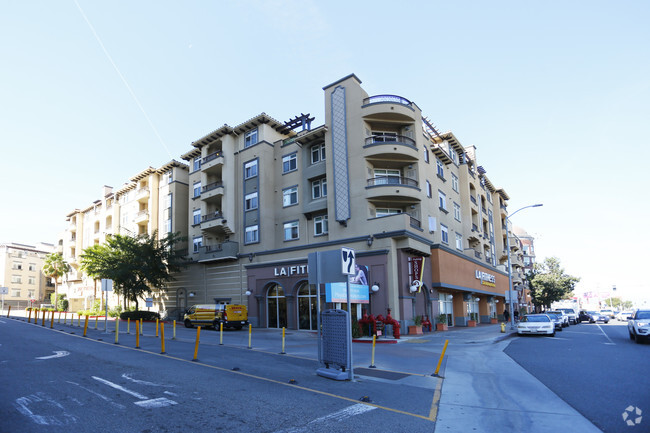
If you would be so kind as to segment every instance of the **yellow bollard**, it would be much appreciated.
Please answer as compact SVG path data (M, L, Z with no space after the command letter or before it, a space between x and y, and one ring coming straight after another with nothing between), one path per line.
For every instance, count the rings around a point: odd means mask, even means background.
M98 328L98 317L100 316L96 315L95 318L95 328L93 329L97 330Z
M43 312L42 321L41 325L44 326L45 326L46 311L44 309Z
M248 349L252 349L252 340L251 342L252 336L252 324L249 324L249 338Z
M376 368L374 360L375 360L375 353L376 339L376 335L373 335L372 347L371 364L369 367L370 368Z
M28 312L28 323L31 323L31 316L32 312L31 308Z
M223 345L223 324L224 323L220 322L220 345Z
M130 334L130 318L127 318L127 334Z
M173 323L173 336L172 340L176 340L176 320L174 320Z
M54 319L54 311L52 311L51 314L51 318L50 329L53 329Z
M86 314L84 322L84 331L83 336L86 337L88 324L88 318L89 318Z
M505 333L506 326L504 322L502 322L501 325L501 331L499 332L504 333Z
M140 319L140 335L144 336L142 335L144 335L143 330L143 319Z
M157 317L156 322L156 339L159 335L159 320Z
M282 330L282 352L281 350L280 354L286 354L285 349L285 327L283 327Z
M191 360L195 362L197 361L197 357L199 344L201 327L199 325L197 328L196 340L194 354L194 358Z
M165 348L164 328L164 322L160 322L160 326L161 342L161 354L165 354L166 353Z
M10 317L11 305L8 306L7 318L8 318Z
M120 344L118 343L119 331L119 323L120 321L118 316L115 321L115 340L114 344Z
M440 370L441 365L448 343L449 340L445 340L445 343L439 360L438 364L434 373L433 372L433 376L438 376L439 368Z
M81 320L81 316L82 315L78 314L78 322L77 326L79 327L81 326L81 322L80 318Z
M136 331L136 347L134 348L140 348L139 341L140 334L139 331L139 321L137 320L135 321Z
M61 322L61 311L57 312L59 313L58 322L56 323L60 324Z

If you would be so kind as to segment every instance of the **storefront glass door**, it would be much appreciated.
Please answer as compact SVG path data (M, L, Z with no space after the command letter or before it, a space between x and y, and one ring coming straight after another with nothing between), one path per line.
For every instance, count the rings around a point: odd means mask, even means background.
M308 283L304 283L298 290L298 313L299 329L316 330L317 324L317 295L315 285L312 289Z
M282 328L287 326L287 322L286 299L284 295L284 291L282 287L275 284L269 288L267 296L267 302L268 322L267 326L270 328Z
M445 314L447 318L447 322L448 326L453 326L453 300L449 298L449 294L440 294L439 309L440 307L440 314Z

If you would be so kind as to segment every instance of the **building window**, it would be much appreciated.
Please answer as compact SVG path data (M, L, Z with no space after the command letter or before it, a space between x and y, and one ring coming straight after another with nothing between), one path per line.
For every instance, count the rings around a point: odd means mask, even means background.
M171 171L167 172L167 182L169 183L173 183L174 179L173 178L173 170L169 170Z
M326 178L322 178L314 181L313 180L311 185L312 193L312 199L316 199L328 196L327 195L327 182Z
M258 132L257 128L247 132L244 137L244 144L245 148L249 147L258 143Z
M202 245L203 237L201 236L199 237L194 237L193 240L193 251L194 253L198 253Z
M20 289L12 289L12 293L11 296L14 297L20 297L21 295Z
M429 181L427 179L426 182L426 193L428 198L432 198L432 187Z
M437 170L437 174L440 178L444 179L444 166L441 160L437 158L436 159Z
M28 284L32 285L35 284L35 277L31 276L29 276L28 279Z
M257 176L258 172L258 162L259 161L255 160L253 161L247 162L244 166L245 179L247 179Z
M21 284L22 283L22 279L21 276L16 275L12 275L11 279L11 283L17 284Z
M454 174L453 173L451 174L452 180L452 188L455 192L459 192L459 188L458 177Z
M22 263L18 262L14 262L12 266L12 269L15 270L22 270Z
M201 167L201 157L195 157L193 160L193 171L198 171Z
M458 221L460 222L461 220L461 208L459 204L454 202L453 204L454 206L454 218Z
M448 239L448 229L445 225L441 224L441 241L446 244L448 244L449 240Z
M377 208L376 211L376 217L381 217L393 215L402 213L402 209L394 208Z
M35 291L33 290L28 290L28 297L31 299L35 299Z
M456 246L457 250L462 251L463 251L463 238L461 234L457 233L455 233L456 241Z
M439 190L439 208L442 210L447 211L446 200L446 196L443 192Z
M193 185L193 198L200 197L201 193L201 182L199 181L200 182L195 182Z
M429 163L429 151L427 147L425 145L424 148L424 161L427 163Z
M287 241L291 240L295 240L299 238L298 221L293 221L284 224L284 240Z
M286 173L297 170L297 155L296 153L292 153L292 154L284 156L283 159L283 173Z
M253 210L258 208L258 194L256 191L255 193L247 194L245 197L245 211L248 211Z
M172 220L170 219L166 221L166 229L167 233L172 233Z
M311 164L314 164L318 162L326 160L325 159L325 144L316 144L318 145L313 145L311 148Z
M454 162L457 166L459 162L459 158L458 154L455 149L450 149L450 155L453 162Z
M246 227L245 232L245 242L246 244L255 243L259 242L259 229L258 225L252 225L254 226L250 226Z
M173 195L174 194L170 193L167 195L166 206L169 209L173 208L172 207Z
M395 184L401 184L401 170L384 169L374 169L374 185Z
M314 218L314 232L315 236L323 235L328 233L328 216L326 215L321 215L323 216L318 216Z
M201 223L201 209L195 209L197 210L193 210L193 225L197 225Z
M298 188L299 187L295 186L283 190L283 207L294 205L298 203Z
M36 264L32 263L30 263L28 267L28 270L31 271L36 271Z

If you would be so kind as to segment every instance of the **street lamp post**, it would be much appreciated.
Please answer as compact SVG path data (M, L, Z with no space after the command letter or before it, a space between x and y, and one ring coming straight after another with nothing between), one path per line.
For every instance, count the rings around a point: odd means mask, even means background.
M510 250L509 231L509 218L513 216L518 212L524 209L532 207L540 207L544 204L535 204L523 207L517 210L510 215L506 216L505 220L506 224L506 234L508 266L508 273L509 285L508 289L509 299L511 330L514 329L514 313L513 298L512 275L511 254Z

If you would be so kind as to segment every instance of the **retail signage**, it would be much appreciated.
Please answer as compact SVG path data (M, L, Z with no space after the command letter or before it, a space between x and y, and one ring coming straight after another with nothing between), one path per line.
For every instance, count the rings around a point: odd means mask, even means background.
M476 279L480 280L482 285L486 285L491 287L495 287L496 285L496 276L476 269L475 273Z
M296 265L292 266L274 267L274 276L284 276L301 275L305 275L308 273L307 269L307 265Z
M346 283L329 283L325 284L326 292L326 302L339 303L343 303L347 302L346 289ZM369 303L369 290L367 285L353 284L349 284L350 288L350 303Z

